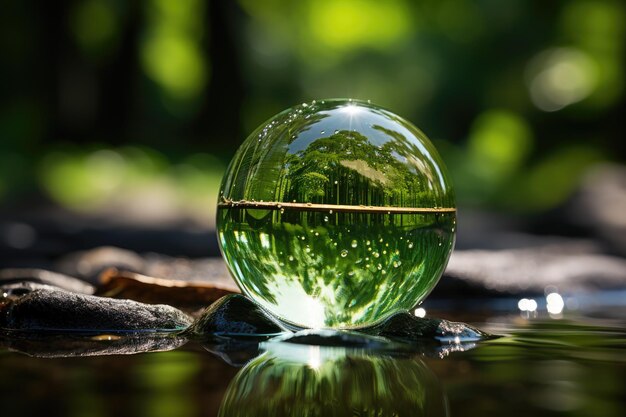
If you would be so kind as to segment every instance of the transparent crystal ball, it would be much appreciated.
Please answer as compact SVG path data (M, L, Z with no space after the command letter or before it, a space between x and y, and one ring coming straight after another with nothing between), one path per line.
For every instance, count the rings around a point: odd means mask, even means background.
M441 277L454 245L456 217L454 194L447 172L435 148L425 135L408 121L375 105L355 100L332 99L301 104L276 115L253 132L242 145L231 162L223 179L218 206L217 226L220 248L230 270L243 292L258 304L284 321L301 327L320 328L356 328L375 324L397 311L411 309L425 298Z

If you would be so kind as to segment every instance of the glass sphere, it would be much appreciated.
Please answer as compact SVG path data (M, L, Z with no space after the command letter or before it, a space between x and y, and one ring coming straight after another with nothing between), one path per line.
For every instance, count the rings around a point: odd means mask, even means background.
M423 133L406 120L375 105L353 100L333 99L301 104L276 115L253 132L242 145L229 165L222 183L218 205L217 228L220 247L229 268L243 292L260 305L284 321L301 327L320 328L357 328L374 324L400 310L410 309L422 301L434 287L442 274L454 245L456 214L454 196L448 175L435 148Z

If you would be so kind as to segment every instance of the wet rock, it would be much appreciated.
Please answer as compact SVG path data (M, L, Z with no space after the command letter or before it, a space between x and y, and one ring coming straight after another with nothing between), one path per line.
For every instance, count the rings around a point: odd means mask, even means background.
M185 338L168 334L148 334L125 336L110 334L100 334L91 336L57 335L35 335L29 334L25 337L23 333L14 334L5 332L0 334L0 347L35 357L48 358L95 356L106 355L126 355L139 353L174 350L187 342Z
M574 227L581 227L605 242L612 252L626 257L626 209L626 166L618 164L600 164L588 170L584 175L579 187L562 211L563 217L569 221Z
M492 336L482 331L463 323L453 322L447 320L432 318L418 318L407 312L401 312L392 316L380 324L361 330L364 332L372 335L385 337L391 339L411 343L415 342L436 341L443 343L453 343L474 342L491 338Z
M126 271L152 277L202 284L209 284L217 287L233 289L238 291L238 287L229 273L225 264L221 257L192 259L176 257L153 253L141 255L135 252L114 247L101 247L90 250L72 253L61 259L56 265L57 270L69 275L85 280L97 286L101 284L101 275L112 268L121 271Z
M74 252L67 255L60 260L57 264L57 269L65 274L77 277L95 285L99 285L99 276L105 269L114 268L139 272L143 269L144 261L142 257L135 252L115 247L106 246L84 251Z
M30 290L23 295L10 298L0 305L0 328L24 332L53 332L57 333L78 332L94 333L171 332L180 331L188 327L191 321L189 317L180 311L170 306L144 304L128 300L120 300L73 293L53 288L44 288L38 287Z
M204 258L191 259L178 257L174 257L153 253L144 254L144 266L142 271L137 271L146 275L190 282L198 282L211 283L219 286L232 287L237 287L227 268L225 263L222 257Z
M42 290L55 291L60 290L60 288L45 284L38 283L36 282L25 281L21 282L9 283L0 285L0 306L8 303L24 296L36 290Z
M0 285L22 282L30 282L54 286L68 291L92 295L95 291L95 287L84 281L59 273L46 270L29 268L14 268L12 269L5 269L0 271Z
M552 286L565 293L626 288L626 260L615 256L605 255L597 252L597 247L589 242L572 240L574 241L523 248L495 250L475 250L457 251L453 253L443 278L433 292L433 296L461 296L467 293L467 287L471 287L472 292L486 295L543 293L547 286Z
M280 323L247 298L241 295L234 294L226 296L217 301L207 308L188 330L185 334L198 338L205 339L215 337L254 337L265 338L287 331Z
M355 349L382 350L391 349L395 346L391 341L382 337L374 336L365 333L350 331L338 331L326 329L310 329L301 331L294 333L289 333L270 339L267 343L286 343L315 346L334 347L339 347L349 349Z
M156 278L126 271L119 271L115 269L104 271L100 278L101 284L97 291L97 295L119 298L127 298L146 303L164 303L191 312L207 306L226 295L241 292L234 282L223 284L216 282L191 282L179 280Z

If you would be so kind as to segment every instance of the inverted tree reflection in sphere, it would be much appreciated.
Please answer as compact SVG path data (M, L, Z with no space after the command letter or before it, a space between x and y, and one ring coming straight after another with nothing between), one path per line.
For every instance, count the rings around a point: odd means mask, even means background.
M217 223L220 246L230 270L245 294L282 319L298 326L348 328L370 325L399 310L412 308L426 297L441 276L454 244L456 214L453 193L445 168L432 144L423 133L401 117L371 104L352 100L322 100L296 106L275 116L252 133L239 149L226 172L221 188Z

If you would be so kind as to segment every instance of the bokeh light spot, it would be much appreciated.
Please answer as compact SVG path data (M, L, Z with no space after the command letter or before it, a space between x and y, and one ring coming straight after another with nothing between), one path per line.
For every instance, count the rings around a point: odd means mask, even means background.
M530 126L521 116L508 110L496 109L484 112L478 116L471 129L467 147L467 152L458 163L464 167L465 171L462 175L457 175L457 183L469 190L469 198L475 199L488 197L499 190L520 168L526 160L533 145L533 136Z
M561 295L555 292L552 292L546 296L546 300L547 304L546 307L548 312L552 315L558 315L562 313L565 303Z
M597 84L597 71L595 63L589 55L580 50L572 48L559 48L546 51L535 58L529 65L529 93L534 104L540 109L546 111L557 111L571 104L581 101L591 94Z
M371 0L330 0L309 2L309 24L311 33L316 40L327 47L340 50L366 46L375 47L386 47L402 38L410 28L409 11L402 2L396 1L383 2Z
M118 27L118 20L111 2L100 0L87 0L76 4L75 11L71 17L70 24L75 37L80 46L88 52L97 53L100 49L104 48L113 40L117 33Z
M141 61L145 72L160 88L166 98L182 104L195 100L199 97L207 82L209 66L201 47L202 35L202 27L203 3L196 0L190 0L178 2L168 2L160 0L153 0L149 5L149 20L141 49Z

